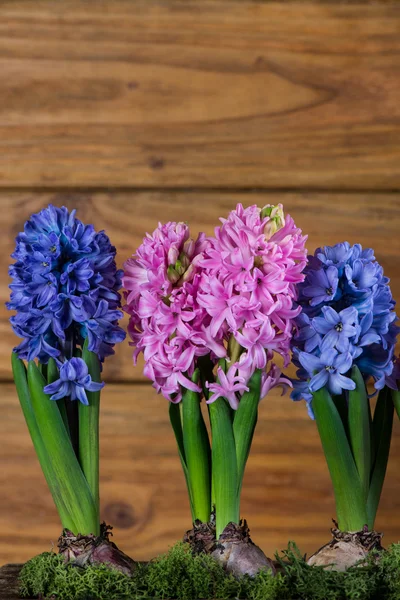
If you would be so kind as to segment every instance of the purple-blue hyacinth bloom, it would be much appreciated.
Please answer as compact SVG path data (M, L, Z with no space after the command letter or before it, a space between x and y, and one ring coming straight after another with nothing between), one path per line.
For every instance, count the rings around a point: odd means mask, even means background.
M348 352L350 344L350 338L353 338L357 333L358 313L354 307L349 307L337 313L331 306L322 306L323 317L315 317L312 321L313 328L320 334L324 336L320 345L321 351L328 350L334 348L341 352Z
M310 376L310 380L308 384L310 392L314 392L326 386L330 393L336 395L340 395L343 389L352 390L356 387L354 382L349 378L342 375L348 372L352 364L352 358L349 352L340 353L332 347L331 349L323 351L319 357L309 353L303 352L299 352L299 359L300 363Z
M73 357L60 365L60 378L44 387L44 392L50 395L52 400L57 400L68 397L72 400L78 399L82 404L87 405L89 404L86 391L94 392L98 391L104 387L104 383L93 382L88 372L88 368L83 359Z
M123 313L119 310L121 297L118 291L121 286L122 271L117 270L115 260L116 250L103 230L97 233L92 225L84 225L75 215L75 211L50 205L37 214L32 215L16 239L16 247L12 257L16 262L10 266L9 273L12 278L10 302L6 306L17 313L10 319L14 332L24 340L14 350L21 359L32 360L36 358L43 363L47 363L50 357L58 358L61 362L72 357L66 346L72 342L76 346L83 346L84 340L88 337L88 348L97 354L102 362L106 356L114 353L113 346L124 339L125 333L117 324Z
M297 380L293 381L292 399L297 400L301 397L307 401L309 410L313 392L325 386L336 396L348 389L351 381L348 376L352 365L357 365L366 381L371 376L377 391L389 382L393 387L394 379L391 375L393 368L394 350L399 329L396 324L395 302L392 297L388 278L384 276L382 268L375 259L373 249L363 249L360 244L351 245L345 242L332 247L318 248L310 258L305 271L305 281L298 285L299 297L302 312L296 319L297 332L292 341L293 361L298 367Z
M397 357L394 363L393 369L391 374L390 375L386 377L385 384L390 388L394 390L398 390L399 389L400 377L400 357Z
M315 306L321 303L333 300L338 295L338 270L333 266L329 266L326 270L322 269L309 273L308 281L308 285L301 289L304 297L309 298L309 303L311 306Z
M307 352L311 352L320 345L321 341L321 337L319 333L314 328L310 326L311 324L310 318L302 311L296 320L296 324L298 329L295 335L295 341L298 343L304 343L304 350Z

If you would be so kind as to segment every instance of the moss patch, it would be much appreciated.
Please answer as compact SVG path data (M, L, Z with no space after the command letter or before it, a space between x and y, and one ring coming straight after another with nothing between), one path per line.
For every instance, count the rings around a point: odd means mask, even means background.
M240 581L227 574L211 557L204 555L193 556L188 545L179 542L167 553L145 565L138 565L135 575L131 578L104 565L89 566L83 569L63 564L62 556L52 553L44 553L30 560L23 568L20 575L20 592L23 597L39 596L46 598L55 597L65 600L142 600L152 598L186 600L204 599L291 600L400 600L400 544L392 545L388 551L382 554L378 562L373 561L373 555L365 566L351 568L345 573L326 572L322 567L308 566L296 546L292 542L278 559L283 571L273 578L268 572L261 572L253 579L244 576Z

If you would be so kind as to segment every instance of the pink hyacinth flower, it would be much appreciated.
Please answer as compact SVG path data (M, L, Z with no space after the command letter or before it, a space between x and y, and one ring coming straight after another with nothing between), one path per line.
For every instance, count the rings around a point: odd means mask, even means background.
M242 394L247 391L249 391L244 378L238 375L236 365L232 365L226 374L220 367L218 367L217 374L219 383L206 383L206 386L212 394L207 401L207 403L212 403L220 397L227 399L231 407L235 410L239 407L239 402L237 394Z

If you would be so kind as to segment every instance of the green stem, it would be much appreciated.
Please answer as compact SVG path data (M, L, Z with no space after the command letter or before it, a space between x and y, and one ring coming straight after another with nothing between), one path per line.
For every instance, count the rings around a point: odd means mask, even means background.
M339 527L342 531L358 531L368 522L365 499L359 476L340 415L327 389L323 388L313 394L312 406L315 416L323 448L327 462L334 490L337 515Z
M78 531L75 522L67 506L63 491L63 487L56 476L51 464L51 460L44 443L41 435L33 408L27 380L26 370L23 361L19 359L15 353L13 353L11 358L13 374L18 396L25 419L39 462L55 504L63 527L75 532Z
M230 360L230 364L233 364L238 361L244 349L236 340L233 334L231 334L228 344L228 353Z
M56 362L52 357L48 362L47 375L47 380L49 384L59 379L59 373ZM66 409L65 399L63 398L59 400L58 399L57 404L65 426L68 434L70 436L68 417Z
M28 365L27 379L32 402L32 406L47 455L54 473L54 477L62 493L67 511L75 525L74 533L89 534L97 531L98 525L96 507L89 487L72 447L71 442L56 404L43 390L47 382L42 376L35 363L31 361Z
M210 445L207 431L202 413L199 394L190 390L185 390L182 401L183 438L186 463L188 471L189 482L193 504L194 518L206 523L210 521L211 505L211 475L210 471L211 455ZM197 369L191 380L197 383L199 379L199 372Z
M218 539L227 524L231 522L239 523L239 505L237 492L238 488L238 479L236 453L235 442L232 425L230 408L224 398L219 398L209 405L209 411L211 423L212 439L212 472L214 493L216 510L216 535Z
M76 456L79 461L79 419L78 404L76 401L72 401L69 397L65 397L64 400L66 415L67 415L69 436ZM75 344L73 330L70 328L66 333L66 338L63 344L63 354L66 360L70 360L74 356Z
M99 486L99 424L100 402L100 391L96 392L87 392L88 406L78 403L79 423L79 461L88 484L96 507L98 530L93 534L100 535L100 509ZM93 382L101 382L101 371L100 362L96 354L88 350L86 341L83 349L83 353L82 357L86 364Z

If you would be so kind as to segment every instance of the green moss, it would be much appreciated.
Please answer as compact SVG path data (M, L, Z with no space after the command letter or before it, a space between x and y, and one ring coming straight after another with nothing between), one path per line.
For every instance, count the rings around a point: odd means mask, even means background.
M372 555L365 566L351 568L345 573L326 570L322 567L309 566L304 560L295 544L289 542L288 549L283 552L283 559L281 563L284 568L285 578L290 592L287 596L288 600L356 600L361 599L366 600L381 599L380 595L376 596L376 592L380 590L378 573L378 569Z
M292 600L400 600L400 544L393 545L376 562L372 556L365 566L351 568L345 573L338 573L307 565L295 544L291 543L278 559L283 571L274 578L267 571L259 573L254 579L245 576L239 581L227 574L211 557L203 555L193 556L188 545L178 543L167 553L145 565L139 565L135 575L131 578L104 565L90 566L84 569L64 564L61 557L53 553L45 553L34 558L23 567L20 576L20 590L23 597L42 595L45 599L54 595L65 600L143 600L148 598L187 600L203 599Z
M62 556L52 553L43 553L25 564L20 574L20 593L22 597L28 597L40 595L46 598L53 595L64 600L110 600L114 599L127 600L133 597L131 592L135 590L135 582L125 575L114 569L110 569L105 565L90 566L84 569L64 564Z

